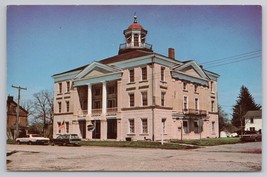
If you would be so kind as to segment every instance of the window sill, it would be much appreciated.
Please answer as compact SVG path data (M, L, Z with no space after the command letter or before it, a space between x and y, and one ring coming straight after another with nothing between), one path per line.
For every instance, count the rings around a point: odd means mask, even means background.
M188 90L183 90L183 92L188 92Z
M65 94L70 94L70 92L65 92Z
M63 95L64 94L60 93L58 94L56 95L59 96Z
M136 83L134 82L131 82L127 83L127 85L131 85Z
M137 134L133 133L128 133L127 136L135 136Z
M198 95L199 93L200 92L195 92L193 93Z
M149 134L147 133L141 133L138 135L143 136L149 136Z
M161 79L160 83L167 84L167 82L166 81L162 81Z
M149 81L147 80L143 80L139 81L139 83L147 83Z

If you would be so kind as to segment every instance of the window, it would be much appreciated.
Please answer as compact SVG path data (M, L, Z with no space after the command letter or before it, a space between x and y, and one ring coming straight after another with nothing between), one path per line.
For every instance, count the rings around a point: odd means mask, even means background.
M141 119L142 123L142 133L144 134L148 133L148 128L147 119Z
M214 101L212 99L211 104L211 112L214 112Z
M101 89L99 88L95 88L95 96L97 96L101 95Z
M212 121L212 132L216 131L215 130L215 121Z
M184 96L184 105L183 103L184 107L184 110L187 111L188 107L188 103L187 105L188 100L187 96Z
M161 67L161 81L165 81L165 76L164 75L165 71L165 67Z
M69 92L70 90L70 82L68 81L66 82L67 86L67 90L65 91Z
M116 102L113 98L112 100L108 100L107 104L107 108L112 108L116 107Z
M252 118L250 118L250 123L254 123L254 119Z
M189 133L189 126L188 121L183 121L183 127L184 133Z
M60 122L56 123L58 124L58 133L61 133L61 123Z
M166 132L166 118L163 118L162 121L162 131L164 135Z
M59 83L59 94L63 93L62 92L62 83Z
M195 110L199 110L198 103L198 98L195 98Z
M129 133L135 133L135 130L134 119L129 119Z
M61 113L61 102L58 102L58 112Z
M194 123L194 133L200 133L202 128L201 121L202 120L195 120Z
M142 95L142 104L143 106L147 106L148 105L147 100L147 92L143 92L141 93Z
M69 112L69 101L66 101L66 112Z
M183 90L187 90L187 83L183 82Z
M139 46L139 39L137 38L139 38L138 34L134 34L134 46Z
M134 100L134 93L130 93L129 95L130 103L130 107L133 107L135 105Z
M100 109L101 107L101 101L100 100L96 100L95 102L94 100L93 108L96 109Z
M250 127L250 131L255 131L255 127Z
M108 89L108 94L114 94L115 92L115 87L113 86L109 86Z
M142 70L142 79L143 81L147 80L147 67L143 67Z
M129 72L130 79L130 83L133 82L134 82L134 69L130 69Z
M165 92L161 92L161 106L165 106L165 95L166 93Z
M65 122L66 124L66 133L69 133L69 122Z
M194 90L196 94L198 91L198 86L196 85L194 85Z

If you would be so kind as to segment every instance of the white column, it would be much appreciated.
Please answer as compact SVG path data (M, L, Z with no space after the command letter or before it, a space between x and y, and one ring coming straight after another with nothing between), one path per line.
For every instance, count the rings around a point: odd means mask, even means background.
M87 102L87 106L88 108L87 107L88 113L88 115L91 115L92 111L92 85L90 84L88 84L88 96L87 100L88 98Z
M106 114L107 104L107 94L106 85L106 81L103 81L102 84L103 85L102 88L102 114Z

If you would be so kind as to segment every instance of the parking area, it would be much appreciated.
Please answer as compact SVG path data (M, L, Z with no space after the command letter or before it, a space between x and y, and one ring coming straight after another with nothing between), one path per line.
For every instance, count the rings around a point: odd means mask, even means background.
M7 170L12 171L257 171L261 170L262 155L261 152L261 142L248 143L207 147L191 150L175 150L153 149L129 148L95 147L82 147L49 146L31 145L7 145Z

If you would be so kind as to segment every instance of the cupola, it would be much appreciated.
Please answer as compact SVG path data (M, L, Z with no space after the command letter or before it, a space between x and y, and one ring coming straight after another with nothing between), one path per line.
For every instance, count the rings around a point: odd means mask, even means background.
M141 26L143 25L138 24L137 20L137 16L134 16L134 21L123 33L125 37L125 43L121 44L119 50L119 54L125 53L134 50L143 50L153 52L152 49L152 45L146 43L146 39L147 31Z

